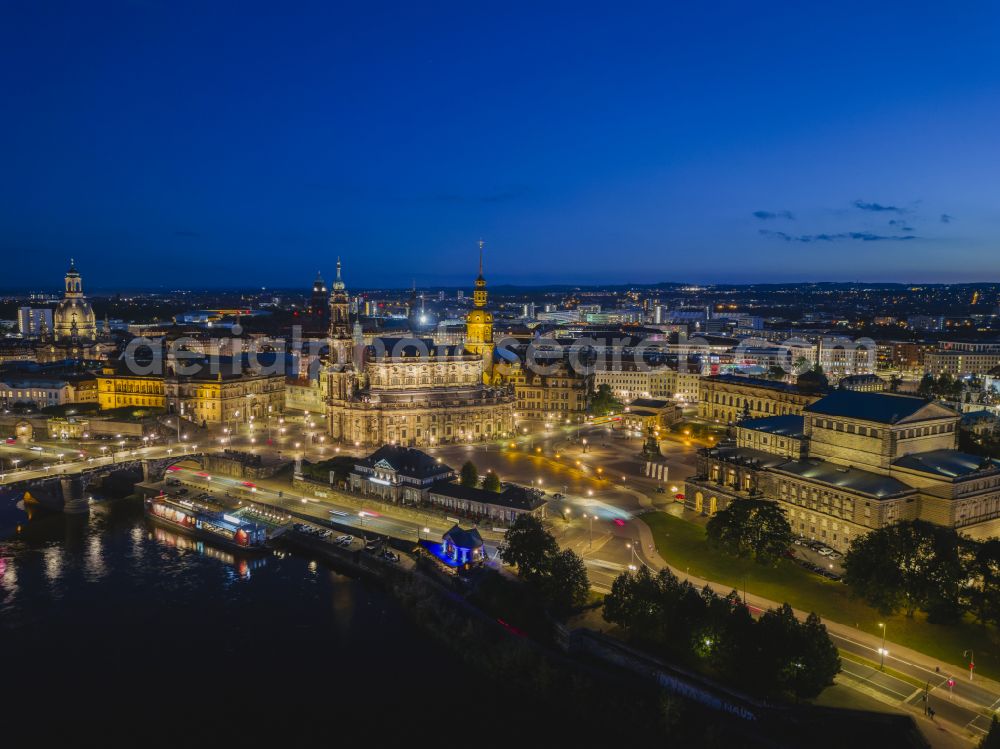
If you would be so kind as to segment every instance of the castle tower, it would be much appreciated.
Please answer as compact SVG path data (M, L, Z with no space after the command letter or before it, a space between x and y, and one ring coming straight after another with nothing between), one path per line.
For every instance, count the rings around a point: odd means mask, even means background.
M310 329L319 332L327 329L329 316L329 300L327 288L320 272L318 272L312 288L308 311L311 318Z
M483 253L484 241L479 240L479 273L476 279L473 294L473 308L466 317L466 340L465 347L468 352L477 354L482 357L484 363L483 372L484 383L490 384L492 377L494 344L493 339L493 315L486 309L487 301L487 294L486 283L483 273Z

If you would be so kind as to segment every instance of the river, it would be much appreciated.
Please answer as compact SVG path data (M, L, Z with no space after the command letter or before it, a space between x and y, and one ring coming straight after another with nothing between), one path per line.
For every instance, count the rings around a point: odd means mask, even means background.
M287 735L329 735L356 730L416 737L448 725L454 717L483 711L474 673L450 650L418 629L384 591L303 557L285 554L247 560L149 524L137 499L102 502L84 516L28 515L8 498L0 501L0 657L3 714L76 737L124 732L123 739L143 740L134 730L149 730L148 740L214 735L238 740L278 728Z

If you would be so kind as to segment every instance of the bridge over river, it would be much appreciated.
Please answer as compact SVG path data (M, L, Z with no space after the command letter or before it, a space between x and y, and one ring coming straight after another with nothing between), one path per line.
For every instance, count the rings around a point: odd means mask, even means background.
M194 461L201 464L204 459L204 452L175 447L171 448L145 448L127 456L95 457L37 468L9 471L0 475L0 489L9 494L21 495L26 502L36 503L46 509L72 513L88 512L91 490L110 478L119 476L137 482L162 480L167 468L182 461Z

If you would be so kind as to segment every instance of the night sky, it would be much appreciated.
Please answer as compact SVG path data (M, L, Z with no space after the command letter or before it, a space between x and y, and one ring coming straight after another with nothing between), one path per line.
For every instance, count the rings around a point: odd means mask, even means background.
M0 5L0 256L0 287L59 288L69 257L75 257L88 288L179 286L309 286L318 269L330 280L339 253L349 286L468 285L476 270L476 241L484 237L490 283L709 282L819 280L1000 281L1000 53L1000 14L987 3L698 3L512 3L238 2L162 0L59 2L7 0Z

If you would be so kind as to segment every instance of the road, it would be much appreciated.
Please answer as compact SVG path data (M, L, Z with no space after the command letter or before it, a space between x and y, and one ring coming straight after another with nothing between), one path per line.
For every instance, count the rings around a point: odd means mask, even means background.
M75 452L76 459L58 462L58 453L52 453L56 448L45 446L42 450L31 454L55 457L55 462L50 462L41 467L19 468L0 473L0 485L8 485L27 480L72 474L98 467L109 466L128 462L142 458L153 459L184 455L198 451L198 446L184 443L179 445L121 448L98 455L80 455L79 451ZM0 450L11 447L5 445Z
M1000 696L969 679L967 673L951 674L893 656L891 650L885 659L885 672L873 666L842 658L842 667L844 674L889 697L923 711L925 706L924 697L926 692L927 702L939 717L976 734L985 734L991 725L989 714L1000 709ZM830 632L831 639L842 652L859 656L874 664L879 660L878 648L841 634ZM908 680L893 676L892 671L905 676ZM949 688L949 680L955 685Z

